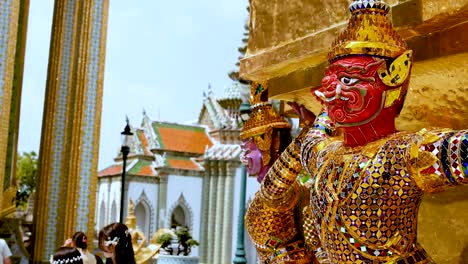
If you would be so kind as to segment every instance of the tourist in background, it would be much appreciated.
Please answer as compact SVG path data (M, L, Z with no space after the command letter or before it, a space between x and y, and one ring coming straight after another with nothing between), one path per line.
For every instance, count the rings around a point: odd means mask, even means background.
M4 239L0 239L0 255L1 253L0 260L0 264L11 264L10 256L12 255L12 254L5 240Z
M99 247L103 252L103 253L106 258L106 264L136 264L132 244L130 231L126 225L119 223L113 223L106 226L100 230L99 235Z
M82 256L83 262L85 264L99 264L103 263L101 259L97 256L91 253L87 248L88 247L87 242L87 238L86 234L80 231L78 231L73 235L71 239L67 239L64 246L69 246L76 247L80 252Z
M54 252L54 253L51 260L51 264L65 264L63 263L70 264L83 264L81 253L75 248L73 247L63 246L59 248Z

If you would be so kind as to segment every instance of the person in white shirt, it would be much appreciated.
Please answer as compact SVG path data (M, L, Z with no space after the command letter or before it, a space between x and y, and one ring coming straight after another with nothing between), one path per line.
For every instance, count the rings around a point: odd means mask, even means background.
M4 239L0 239L0 255L1 253L0 260L0 264L11 264L10 256L12 255L12 254L5 240Z

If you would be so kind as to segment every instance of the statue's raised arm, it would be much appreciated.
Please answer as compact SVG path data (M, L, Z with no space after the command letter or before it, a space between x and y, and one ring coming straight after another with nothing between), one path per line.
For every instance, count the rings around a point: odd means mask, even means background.
M411 150L409 149L407 155L410 161L410 170L417 185L425 192L434 192L443 190L447 187L462 184L468 184L468 131L455 131L447 129L429 130L424 129L416 134Z

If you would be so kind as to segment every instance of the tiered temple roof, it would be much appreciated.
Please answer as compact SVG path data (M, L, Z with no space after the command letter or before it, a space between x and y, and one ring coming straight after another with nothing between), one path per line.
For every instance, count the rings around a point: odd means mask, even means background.
M207 126L212 130L219 130L240 129L240 120L238 115L238 111L241 103L244 100L248 100L248 94L249 88L245 85L238 82L234 82L224 90L224 95L219 98L216 98L210 86L208 88L204 93L204 101L198 120L199 123ZM206 117L208 114L209 118ZM247 96L245 95L247 91Z
M129 161L125 172L129 175L146 176L155 177L156 175L152 161L137 159L133 159ZM121 162L110 166L100 171L98 174L99 177L112 176L120 176L122 173L123 166Z
M127 165L126 174L136 176L158 176L158 170L163 170L167 172L175 172L175 170L191 171L199 173L204 168L195 160L203 156L205 150L213 146L213 141L208 134L205 127L194 125L185 125L167 122L153 121L144 113L141 128L130 127L134 134L130 140L130 152L127 161ZM119 152L114 164L102 170L98 173L98 177L114 176L122 175L122 158Z
M157 138L159 146L152 151L178 152L196 155L200 155L204 153L206 146L210 147L214 144L209 137L204 127L191 125L184 125L173 123L155 121L151 123Z
M140 128L131 127L133 134L130 141L130 151L127 162L127 173L134 176L157 177L161 172L188 175L192 174L199 175L204 171L203 160L229 160L238 161L240 150L238 137L241 127L238 111L241 101L249 98L245 94L249 87L234 81L231 86L227 87L224 94L221 98L216 99L210 86L205 93L203 104L198 121L199 125L189 125L158 121L152 121L144 111ZM98 177L115 176L122 175L122 160L121 153L118 153L114 164L98 172Z

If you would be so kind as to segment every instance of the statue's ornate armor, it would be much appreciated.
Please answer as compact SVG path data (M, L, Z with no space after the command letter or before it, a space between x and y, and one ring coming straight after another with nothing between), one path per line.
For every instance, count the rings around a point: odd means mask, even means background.
M432 263L431 259L417 241L417 213L423 193L439 191L449 186L468 183L466 176L468 172L468 131L434 130L423 130L418 133L399 132L389 137L372 142L364 146L346 147L341 137L330 137L329 120L325 112L317 120L314 126L304 139L293 142L268 173L246 215L246 227L260 253L264 249L264 260L272 260L270 241L282 243L279 247L285 248L289 241L304 241L306 247L304 253L317 258L317 263ZM295 161L300 156L305 168L312 177L302 186L295 179L301 168ZM295 154L300 144L302 148L299 156ZM284 261L270 262L266 263L285 263ZM303 196L310 191L309 198Z
M468 183L468 131L436 130L422 130L417 133L396 131L395 120L402 108L408 88L412 64L412 54L386 17L390 7L381 0L354 0L349 8L352 15L347 27L333 44L328 57L330 64L322 81L322 86L313 92L324 104L324 112L318 116L312 127L305 136L299 135L281 155L265 176L260 189L246 213L246 227L259 252L260 259L265 263L370 263L422 264L434 263L417 241L417 219L421 198L424 193L440 191L450 186ZM302 185L296 178L302 168L312 177ZM303 257L303 262L291 260L305 255L310 258L309 262Z
M455 132L446 130L424 131L417 133L397 133L387 138L378 140L361 147L345 147L343 141L335 138L318 137L312 129L303 144L302 159L307 171L313 176L309 183L311 187L310 199L314 221L322 244L329 255L330 260L335 263L431 263L430 258L417 242L416 236L417 215L422 193L437 191L444 187L467 182L468 164L467 156L468 136L466 131Z

